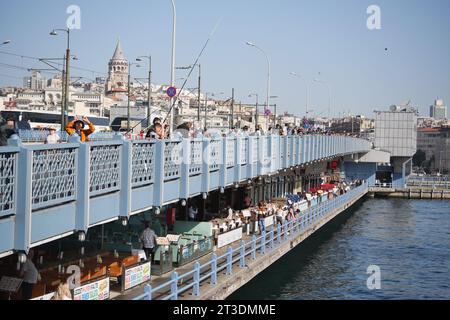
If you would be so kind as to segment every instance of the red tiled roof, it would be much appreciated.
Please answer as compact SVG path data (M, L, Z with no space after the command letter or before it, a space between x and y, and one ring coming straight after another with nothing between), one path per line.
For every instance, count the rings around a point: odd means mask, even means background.
M436 128L418 128L418 132L439 132L440 130Z

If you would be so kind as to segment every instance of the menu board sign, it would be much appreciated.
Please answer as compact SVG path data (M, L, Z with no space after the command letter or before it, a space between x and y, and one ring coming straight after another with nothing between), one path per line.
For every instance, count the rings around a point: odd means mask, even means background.
M15 278L6 276L2 276L2 277L0 280L0 291L10 292L13 293L17 292L20 287L22 283L22 279L18 278Z
M298 205L298 209L302 212L306 211L308 208L308 202L305 200L301 201Z
M265 227L267 228L273 225L274 223L274 216L272 215L270 216L265 218L264 221Z
M124 291L132 288L150 280L151 272L151 262L147 262L138 266L132 267L125 270L124 289Z
M217 241L217 247L220 248L239 240L242 239L242 227L219 235Z
M110 287L110 278L108 277L79 287L74 289L73 300L105 300L109 299Z

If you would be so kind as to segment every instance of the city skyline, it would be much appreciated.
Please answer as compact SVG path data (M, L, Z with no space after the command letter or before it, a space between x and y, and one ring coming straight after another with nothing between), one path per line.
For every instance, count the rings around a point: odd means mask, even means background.
M371 116L375 110L410 99L413 106L418 106L421 115L426 115L430 105L437 97L449 102L450 74L450 45L442 40L449 37L450 24L444 15L450 8L448 1L435 0L433 8L421 1L376 1L381 10L381 30L368 30L366 26L368 1L323 1L319 3L290 1L284 1L282 7L279 3L248 1L244 2L211 3L201 0L193 4L178 0L177 5L177 66L191 65L211 31L219 21L218 28L200 61L202 65L203 92L224 92L231 97L231 87L236 89L237 99L245 103L254 103L249 93L259 93L261 104L265 100L266 72L264 56L245 45L245 41L252 41L265 49L271 57L272 67L271 94L280 97L270 102L279 104L278 113L285 111L299 115L304 115L305 91L303 80L290 76L289 72L295 72L311 80L316 78L327 82L332 89L332 115L337 116L346 112ZM62 1L48 6L49 1L34 3L17 1L5 3L1 15L0 41L11 39L12 43L1 47L0 51L35 57L57 57L64 54L64 36L52 37L48 34L53 28L63 28L68 17L66 10L69 5L76 4L81 8L81 29L72 31L72 51L79 60L73 62L72 66L95 70L95 73L74 69L72 75L93 78L107 75L107 64L114 50L117 39L121 40L126 57L131 63L137 56L153 54L154 83L164 84L170 81L171 15L170 1L134 1L131 10L124 10L123 3L116 1L99 1L95 3ZM21 86L23 76L30 74L22 68L46 66L32 60L0 53L0 61L11 66L0 65L0 86L14 85ZM328 90L323 84L313 82L310 86L310 106L316 114L326 115L328 108ZM196 87L197 74L195 70L186 87ZM145 77L146 68L134 71L136 77ZM187 71L177 71L177 78L185 76ZM35 20L36 15L41 15L42 19ZM22 23L16 23L19 16Z

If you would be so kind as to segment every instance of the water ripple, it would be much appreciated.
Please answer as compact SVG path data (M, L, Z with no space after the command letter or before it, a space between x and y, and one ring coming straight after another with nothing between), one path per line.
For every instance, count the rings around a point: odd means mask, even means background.
M290 300L313 299L450 299L450 202L440 201L367 199L303 243L230 297L230 299L277 299ZM369 265L378 265L381 270L381 290L368 290L366 283L369 276L366 272Z

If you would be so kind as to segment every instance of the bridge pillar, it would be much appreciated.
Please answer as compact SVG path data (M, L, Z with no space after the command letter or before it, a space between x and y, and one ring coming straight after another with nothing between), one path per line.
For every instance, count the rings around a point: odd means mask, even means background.
M165 172L164 168L165 154L164 156L165 150L165 142L161 140L157 140L155 143L155 167L154 190L154 197L153 195L154 202L154 206L161 207L163 203L164 180Z
M190 176L191 154L191 144L190 139L183 139L181 143L182 157L180 167L180 198L187 199L189 198L189 184Z
M121 151L122 152L121 157L121 177L120 181L121 183L120 196L120 200L119 204L120 208L120 216L123 217L129 218L131 213L131 199L132 181L131 183L132 175L132 152L133 154L132 146L132 142L126 140L124 136L120 135L117 135L113 138L116 140L121 140L123 143Z
M14 237L14 248L17 250L22 250L27 252L30 248L31 238L32 216L32 173L33 151L24 147L20 139L9 139L7 145L19 147L20 149L18 157L17 185L21 187L16 188L17 196Z

